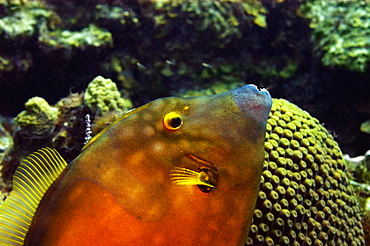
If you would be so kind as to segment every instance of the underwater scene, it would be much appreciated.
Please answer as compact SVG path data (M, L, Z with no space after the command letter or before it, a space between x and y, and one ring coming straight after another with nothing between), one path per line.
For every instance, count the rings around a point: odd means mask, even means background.
M370 245L370 0L0 0L0 245L295 245Z

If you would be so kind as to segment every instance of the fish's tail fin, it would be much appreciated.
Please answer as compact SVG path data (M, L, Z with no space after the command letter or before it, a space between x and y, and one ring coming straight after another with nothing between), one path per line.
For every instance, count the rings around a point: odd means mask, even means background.
M39 203L46 192L51 185L65 168L68 165L55 149L47 148L42 148L23 159L16 171L13 177L13 190L9 196L0 207L0 245L23 245L27 233Z

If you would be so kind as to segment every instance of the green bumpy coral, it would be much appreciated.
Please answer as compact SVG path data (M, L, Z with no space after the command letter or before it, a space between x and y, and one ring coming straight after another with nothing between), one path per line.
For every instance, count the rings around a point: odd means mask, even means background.
M316 49L321 58L323 64L327 66L336 66L359 72L364 72L368 66L370 58L370 1L358 1L339 0L333 1L319 0L308 1L300 7L302 12L310 21L310 26L313 30L313 39L317 45Z
M252 225L245 245L347 245L365 246L364 235L361 222L361 214L356 196L350 183L347 168L342 153L333 137L317 120L293 104L283 99L273 99L273 103L267 124L267 128L265 144L265 158L260 188Z
M10 59L8 59L5 57L0 56L0 71L11 71L13 69L13 65Z
M130 100L121 97L121 95L118 89L116 84L110 79L106 79L101 76L98 76L92 80L89 84L84 95L84 102L86 106L87 106L94 112L101 116L102 115L110 111L125 111L132 107L132 104Z
M251 0L243 0L239 1L229 0L164 0L160 1L154 1L154 6L156 13L154 18L156 25L165 29L169 22L174 22L175 20L183 25L181 32L189 31L188 29L193 27L197 32L211 34L216 38L215 43L222 47L230 41L240 38L242 33L240 29L241 21L249 21L260 27L266 27L266 10L259 1Z
M366 133L370 134L370 119L366 121L361 124L360 129L361 131Z
M55 128L56 123L58 118L59 112L57 108L50 106L46 100L40 97L33 97L26 102L25 105L26 110L21 112L15 117L14 121L21 135L32 136L32 138L44 138L48 137Z
M99 4L95 6L96 11L95 15L95 19L99 22L104 22L115 25L116 28L118 24L123 26L128 25L135 25L139 24L139 19L133 11L126 10L121 7L117 6L112 6L103 4ZM109 21L116 21L114 20L119 20L119 22L110 23Z
M87 47L91 46L95 47L108 46L113 46L113 41L111 33L103 29L98 27L91 23L89 26L85 28L80 31L73 31L57 29L57 30L50 31L45 27L41 29L41 34L39 37L39 42L47 46L55 48L64 48L68 49L75 48L85 49Z
M53 11L47 10L46 6L42 3L38 1L28 1L25 3L13 3L5 4L4 8L7 7L8 14L0 19L0 34L4 35L6 39L22 38L29 37L37 33L40 23L46 23L52 25L54 21L57 21L58 17Z
M5 128L2 124L2 119L0 115L0 162L1 164L5 156L6 151L12 147L13 145L13 141L12 136ZM0 172L2 168L2 167L0 164ZM0 185L2 181L0 177ZM1 196L0 199L1 201Z

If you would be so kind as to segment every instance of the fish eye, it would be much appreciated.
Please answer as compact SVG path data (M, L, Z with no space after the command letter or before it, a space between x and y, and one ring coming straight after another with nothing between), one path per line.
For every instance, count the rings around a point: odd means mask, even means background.
M203 192L204 193L210 193L214 188L203 185L198 185L199 190Z
M182 119L181 115L175 112L171 112L166 115L165 115L164 119L164 123L165 127L169 130L176 130L180 128L183 122Z

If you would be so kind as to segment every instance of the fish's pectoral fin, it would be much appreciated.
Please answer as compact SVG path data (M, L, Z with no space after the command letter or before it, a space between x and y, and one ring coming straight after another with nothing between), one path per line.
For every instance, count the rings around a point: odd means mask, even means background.
M204 192L208 192L215 188L215 181L209 170L201 169L199 172L195 171L185 168L179 167L175 167L171 172L170 176L174 184L179 185L186 185L204 187L206 188L202 188L200 189Z
M0 207L0 245L23 245L27 233L39 203L47 190L65 168L68 165L55 149L47 148L42 148L23 159L16 171L13 177L13 190L9 196Z

